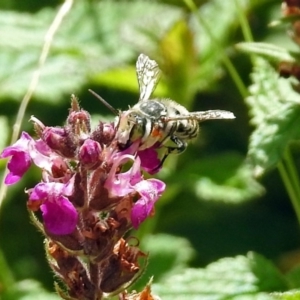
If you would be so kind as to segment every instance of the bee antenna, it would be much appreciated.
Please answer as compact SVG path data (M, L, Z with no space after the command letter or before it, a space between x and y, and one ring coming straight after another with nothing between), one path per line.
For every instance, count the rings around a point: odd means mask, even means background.
M118 110L113 107L105 100L99 95L95 92L93 90L89 89L88 91L93 95L99 100L100 100L100 102L106 106L113 114L118 115L119 115L119 114Z

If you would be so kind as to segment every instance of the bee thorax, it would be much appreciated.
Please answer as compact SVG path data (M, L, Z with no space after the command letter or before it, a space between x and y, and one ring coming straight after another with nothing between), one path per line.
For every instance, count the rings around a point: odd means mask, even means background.
M162 102L155 100L151 100L153 101L144 101L134 106L133 109L136 108L136 109L141 111L143 114L144 115L150 118L155 121L155 120L159 120L162 116L166 116L167 114L167 110L166 106L161 103Z

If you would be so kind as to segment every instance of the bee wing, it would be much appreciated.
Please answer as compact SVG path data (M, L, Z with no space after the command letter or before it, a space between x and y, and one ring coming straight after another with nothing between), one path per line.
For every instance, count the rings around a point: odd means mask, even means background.
M214 119L234 119L235 117L235 115L231 112L223 110L210 110L206 111L192 112L189 114L191 119L195 119L199 121L202 121Z
M140 96L139 101L144 101L148 100L155 89L158 82L160 78L161 72L158 65L156 61L152 60L147 56L143 54L140 54L137 60L136 65L136 70L139 87L140 92Z
M200 122L207 120L218 119L234 119L235 117L233 113L228 111L220 110L207 110L209 111L204 111L192 112L186 115L178 115L170 117L165 117L166 122L167 121L184 120L196 120Z

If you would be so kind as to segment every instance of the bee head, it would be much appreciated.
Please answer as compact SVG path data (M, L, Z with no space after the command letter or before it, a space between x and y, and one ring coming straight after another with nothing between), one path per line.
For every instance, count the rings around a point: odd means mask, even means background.
M121 112L119 116L116 118L116 122L115 122L117 130L116 138L121 146L125 147L125 148L129 146L134 142L143 137L144 133L144 129L146 121L146 119L142 117L139 113L131 110Z

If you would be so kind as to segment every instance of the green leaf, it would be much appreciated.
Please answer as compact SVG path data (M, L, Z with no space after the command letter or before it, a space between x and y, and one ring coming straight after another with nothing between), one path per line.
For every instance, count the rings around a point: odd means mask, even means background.
M286 277L289 282L290 286L293 288L300 288L300 266L295 266L297 267L292 268L292 270L291 270L287 273Z
M220 77L224 75L223 66L223 56L228 54L226 53L228 48L230 48L232 36L236 29L240 25L237 15L237 7L235 1L211 0L213 1L207 1L198 11L193 14L193 20L192 25L194 25L192 29L195 34L195 45L198 50L200 62L197 76L192 84L199 90L206 90L212 87L212 83L220 79ZM251 1L239 1L241 8L246 15L248 13Z
M286 300L299 300L300 298L300 291L294 290L295 291L290 291L282 293L275 293L271 294L273 295L275 299Z
M263 300L275 299L267 293L274 291L280 291L286 288L285 280L271 262L259 255L254 253L250 253L246 257L242 256L238 256L234 258L225 258L211 264L204 269L187 269L171 276L152 286L153 293L165 300L172 299L187 299L191 300L195 299L208 300L214 299L223 300L231 300L229 299L240 300L248 299Z
M136 31L137 24L141 24L140 17L143 12L143 19L150 21L142 23L153 31L154 23L161 24L160 28L155 26L157 34L162 34L163 30L181 15L181 9L153 2L145 2L141 1L125 2L104 1L98 2L76 1L55 35L51 46L49 55L41 71L41 76L35 94L38 100L47 100L53 102L58 102L64 94L77 93L88 81L98 77L101 73L116 67L124 67L125 63L136 59L136 46L129 41L130 34ZM0 99L6 97L20 99L25 93L35 70L36 71L46 32L54 18L56 10L48 8L33 14L23 14L15 12L0 11L0 43L1 47L0 60ZM139 36L133 35L134 39L141 41L140 37L146 33L141 32ZM147 51L148 43L144 43L142 49ZM134 83L137 89L136 79L134 77ZM168 14L164 14L167 6Z
M48 292L36 281L27 279L29 280L27 280L21 281L12 286L10 286L9 290L4 292L1 299L4 300L33 300L31 299L40 300L58 300L60 299L56 294Z
M146 249L150 252L149 259L149 263L146 271L144 275L142 280L138 282L139 286L144 286L148 281L151 276L154 276L155 280L158 280L167 274L177 272L187 267L188 263L193 257L195 253L190 243L186 239L165 234L157 234L155 235L148 235L143 238L141 245L141 249Z
M293 53L284 48L278 47L278 46L266 43L248 43L244 42L246 43L240 43L236 45L237 49L246 53L259 55L264 57L269 60L272 60L278 62L284 61L287 62L295 62L300 59L299 58L299 54Z
M236 153L225 153L223 154L206 157L197 161L190 161L189 164L185 163L185 167L181 172L182 176L177 173L174 179L179 182L184 180L190 183L184 187L195 191L197 197L202 200L211 201L221 201L227 203L237 203L249 200L260 196L264 193L264 189L253 177L253 171L249 166L244 163L244 157Z
M261 58L257 58L252 76L253 85L249 89L251 95L245 100L249 107L251 118L251 122L255 127L250 139L248 155L249 162L253 165L255 174L260 175L269 169L275 167L278 162L281 158L285 149L292 140L296 140L300 138L300 115L299 94L292 89L291 82L283 78L279 78L277 74L267 61Z

